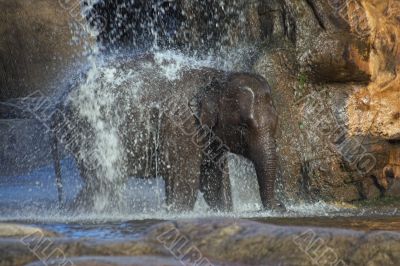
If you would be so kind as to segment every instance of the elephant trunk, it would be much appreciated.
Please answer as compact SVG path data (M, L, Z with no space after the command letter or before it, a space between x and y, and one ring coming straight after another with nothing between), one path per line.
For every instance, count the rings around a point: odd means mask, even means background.
M260 189L260 194L263 206L268 209L275 208L276 203L275 199L274 190L275 185L277 164L276 145L274 134L270 132L260 135L253 144L251 153L253 156L252 160L255 166L256 171L259 185Z

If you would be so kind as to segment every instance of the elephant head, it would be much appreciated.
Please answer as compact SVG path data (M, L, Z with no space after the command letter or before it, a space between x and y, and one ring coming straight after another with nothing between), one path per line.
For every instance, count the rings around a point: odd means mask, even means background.
M262 77L258 75L246 73L231 73L225 75L221 78L214 78L207 88L201 92L200 103L200 109L198 118L200 123L209 127L222 141L229 149L230 152L239 154L251 160L254 164L256 171L260 190L260 194L264 208L269 209L279 207L280 204L275 200L274 190L277 162L275 135L277 126L278 116L271 97L271 90L266 80Z

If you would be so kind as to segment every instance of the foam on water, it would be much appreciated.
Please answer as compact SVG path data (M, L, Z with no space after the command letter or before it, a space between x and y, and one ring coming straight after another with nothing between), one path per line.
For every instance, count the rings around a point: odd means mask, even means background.
M131 221L150 220L165 220L186 219L209 218L235 218L239 219L246 218L252 218L285 217L289 218L304 217L348 217L365 216L363 212L346 209L339 209L331 205L323 203L310 204L297 206L289 206L287 213L283 213L270 211L248 212L226 212L194 211L186 213L173 213L163 210L149 212L133 213L83 213L77 214L58 212L54 206L46 206L45 210L37 208L31 210L27 209L14 214L4 215L0 216L0 222L7 222L14 221L38 223L73 223L77 222L88 223L103 223ZM323 205L325 210L320 209Z
M52 167L44 167L22 178L26 181L26 185L22 185L21 180L16 186L14 180L0 186L0 221L15 221L41 223L72 223L76 222L93 223L106 223L136 220L165 220L208 217L217 218L226 217L235 218L290 217L337 216L348 216L360 214L361 210L348 209L321 202L310 204L296 204L287 206L288 212L284 213L269 211L260 211L260 203L258 197L245 197L235 198L237 186L233 185L233 194L236 205L233 212L225 213L211 212L199 192L197 203L193 211L186 213L175 213L167 211L163 203L165 199L164 186L162 179L155 180L153 179L145 180L133 178L129 180L122 191L124 206L113 211L101 212L96 211L81 213L75 213L60 209L57 203L57 193L54 180ZM68 192L67 200L72 201L81 186L81 181L72 160L63 161L63 171L65 175L66 192ZM243 187L241 193L250 194L259 194L249 188ZM245 180L237 173L232 173L245 182L254 183L250 180ZM160 198L153 196L159 192ZM231 180L235 184L238 180ZM39 185L34 186L32 182Z

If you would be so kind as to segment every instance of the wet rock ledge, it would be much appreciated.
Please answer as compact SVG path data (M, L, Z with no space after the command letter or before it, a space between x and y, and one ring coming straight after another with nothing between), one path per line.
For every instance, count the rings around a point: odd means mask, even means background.
M285 226L278 226L237 219L201 219L164 222L150 227L140 238L130 238L128 234L125 239L113 240L75 239L66 238L37 228L16 225L0 224L0 232L15 232L14 236L2 233L0 239L0 265L28 265L32 266L41 265L180 265L232 265L384 265L395 265L400 259L400 234L396 232L375 231L369 232L346 230L341 229ZM27 234L21 237L23 231Z

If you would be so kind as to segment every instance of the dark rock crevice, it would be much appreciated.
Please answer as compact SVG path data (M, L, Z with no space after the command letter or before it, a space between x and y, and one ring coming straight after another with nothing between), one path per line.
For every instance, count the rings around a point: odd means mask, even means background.
M306 0L307 3L310 7L314 14L315 19L317 20L320 27L324 30L326 30L326 28L322 19L319 14L319 12L318 12L314 3L313 0Z

